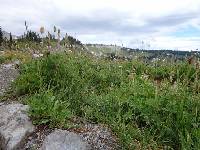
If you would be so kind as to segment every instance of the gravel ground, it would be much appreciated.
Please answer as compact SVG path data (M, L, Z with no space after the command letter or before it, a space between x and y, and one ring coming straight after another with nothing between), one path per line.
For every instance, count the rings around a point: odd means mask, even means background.
M4 64L0 66L0 95L1 97L10 86L11 84L16 78L19 74L19 73L17 69L15 69L15 64L13 63L9 63L11 64Z
M86 124L78 128L74 128L67 130L74 133L78 135L91 146L93 150L118 150L122 149L118 146L117 139L108 128L102 125L92 124ZM28 150L32 149L39 150L46 136L53 132L54 130L55 129L51 129L47 126L42 125L36 126L36 129L33 134L32 133L26 141L26 143L22 149L23 150Z
M22 149L23 150L37 150L41 148L39 147L41 147L46 136L48 136L52 131L53 133L53 129L50 129L48 126L44 125L38 125L35 130L29 137L26 141L26 143Z
M79 135L93 147L93 149L98 150L115 150L120 149L119 144L118 146L116 138L110 129L102 125L96 124L85 124L82 129L80 133L79 131Z

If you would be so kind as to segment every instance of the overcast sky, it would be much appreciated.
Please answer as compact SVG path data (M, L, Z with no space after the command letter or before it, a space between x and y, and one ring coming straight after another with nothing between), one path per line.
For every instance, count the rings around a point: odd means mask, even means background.
M193 50L200 49L200 0L0 0L0 26L5 30L14 34L19 35L25 31L24 23L25 19L29 25L29 29L39 32L40 26L44 26L46 30L53 32L53 26L55 25L59 28L63 34L66 32L71 35L76 37L84 43L94 43L115 44L122 45L122 43L126 46L134 48L159 49Z

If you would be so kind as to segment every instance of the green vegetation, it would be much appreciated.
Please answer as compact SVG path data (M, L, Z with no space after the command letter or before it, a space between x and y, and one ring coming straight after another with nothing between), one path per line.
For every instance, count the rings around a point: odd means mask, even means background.
M77 116L84 118L89 121L96 123L100 123L107 124L119 138L121 144L124 149L171 149L180 150L185 149L189 150L193 149L196 150L200 149L200 83L200 73L195 66L182 62L178 62L175 64L159 63L153 64L147 64L143 62L135 61L110 61L101 59L97 60L84 54L66 53L54 54L26 63L21 66L21 74L15 83L15 88L17 95L28 95L24 102L30 105L30 114L36 124L47 124L53 127L66 128L72 117Z
M0 64L5 63L12 62L18 60L22 62L23 63L27 62L32 60L32 57L30 53L28 52L18 51L9 50L5 51L1 54L0 52Z
M5 58L1 56L0 57L0 64L4 63L5 62Z
M3 50L0 56L0 63L6 63L11 61L20 60L20 75L14 83L13 88L15 92L11 92L13 97L24 97L23 102L30 106L30 114L35 124L45 124L51 127L64 128L71 127L73 118L80 117L92 123L101 123L109 126L119 139L120 143L124 149L153 149L196 150L200 149L200 80L199 61L193 62L193 59L199 55L194 53L188 62L183 59L188 53L181 53L180 60L174 51L153 52L134 50L123 48L118 50L116 46L89 45L85 48L81 42L71 36L66 35L61 41L60 36L60 29L54 27L53 34L49 33L45 38L45 27L40 27L41 38L39 34L28 29L27 23L25 22L26 33L17 39L13 39L10 33L10 40L4 38L1 42L0 50ZM43 53L45 57L32 59L32 54ZM130 55L130 61L124 61L128 59ZM98 59L93 56L99 56Z

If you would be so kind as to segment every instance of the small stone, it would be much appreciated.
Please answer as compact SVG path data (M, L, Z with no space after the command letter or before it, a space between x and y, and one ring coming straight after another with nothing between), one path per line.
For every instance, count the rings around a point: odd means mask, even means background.
M35 58L39 58L45 56L42 54L33 54L32 57Z
M55 131L46 137L43 143L41 150L91 150L91 148L88 144L88 143L83 141L80 136L74 133L68 131L62 130L55 130Z

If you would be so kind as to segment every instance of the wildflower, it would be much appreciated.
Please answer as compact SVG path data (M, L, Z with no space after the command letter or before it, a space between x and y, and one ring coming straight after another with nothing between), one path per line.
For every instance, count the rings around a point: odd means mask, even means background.
M41 27L40 29L40 33L43 34L45 31L44 27Z

